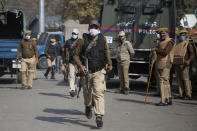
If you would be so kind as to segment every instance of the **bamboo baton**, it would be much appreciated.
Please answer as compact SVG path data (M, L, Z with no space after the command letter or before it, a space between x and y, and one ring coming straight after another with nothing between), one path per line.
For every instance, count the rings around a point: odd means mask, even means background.
M156 60L156 57L153 57L150 70L148 82L146 91L145 104L147 103L148 91L149 91L150 83L152 72L153 67Z

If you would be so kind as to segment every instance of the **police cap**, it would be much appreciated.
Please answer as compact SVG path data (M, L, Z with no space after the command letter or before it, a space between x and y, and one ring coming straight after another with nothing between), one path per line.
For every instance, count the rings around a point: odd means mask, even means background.
M26 30L25 33L25 35L31 35L31 31L30 30Z
M121 36L125 36L125 32L124 31L120 31L118 35L120 37Z
M183 29L179 31L179 36L181 33L185 33L188 34L188 31L185 29Z
M50 43L51 42L53 43L57 41L54 39L50 39Z
M168 32L168 28L164 27L160 28L157 30L158 33L163 32Z
M73 33L78 34L79 32L79 30L75 28L74 28L72 32Z

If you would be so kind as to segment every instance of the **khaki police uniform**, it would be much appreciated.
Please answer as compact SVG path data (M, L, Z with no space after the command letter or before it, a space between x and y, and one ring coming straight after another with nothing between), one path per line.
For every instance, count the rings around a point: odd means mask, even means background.
M157 57L155 65L156 73L159 79L159 83L161 98L161 103L165 103L170 101L171 96L171 92L169 80L170 76L170 69L172 65L174 54L174 46L175 44L173 40L167 35L164 41L159 41L159 42L156 48L155 47L156 51ZM169 29L164 28L163 30L161 27L160 31L168 32L167 31Z
M189 40L187 38L186 40L178 42L176 46L175 47L174 58L174 62L177 75L178 82L179 86L179 93L180 97L184 97L184 95L189 98L193 97L192 96L192 89L191 82L189 76L189 71L190 65L186 65L185 62L185 61L189 61L191 62L193 61L195 56L194 51L192 44L189 44ZM183 32L182 30L182 33L186 33L188 32Z
M86 107L90 107L92 104L92 98L94 102L94 109L95 115L99 115L103 116L104 114L104 91L106 90L106 86L105 77L106 72L104 68L92 70L91 68L95 66L96 65L88 65L90 69L89 70L89 89L86 88L86 86L85 77L82 77L82 83L84 99L84 103ZM74 52L74 56L73 57L78 67L81 67L83 65L85 65L83 60L85 44L85 39L79 39L77 43L77 47ZM105 38L100 34L99 34L96 46L100 44L104 44L104 50L99 50L102 52L103 52L106 61L105 62L107 63L101 63L104 64L108 64L110 67L112 64L112 60L111 62L110 55L108 45ZM99 43L100 38L102 38L104 39L104 43ZM98 48L93 46L92 49L95 50L100 49ZM92 40L89 41L92 42ZM97 57L96 55L95 57Z
M129 41L126 41L126 37L123 42L119 42L119 44L117 48L117 59L116 59L118 63L117 67L118 69L118 74L120 82L120 90L122 91L126 90L129 91L129 78L128 73L130 64L130 60L133 55L134 55L134 51L132 45Z
M22 76L22 87L25 87L32 88L32 82L34 74L34 68L35 62L38 57L38 54L36 45L35 41L34 41L30 39L31 40L22 39L18 47L17 54L16 58L18 59L20 55L21 50L22 52L21 67L20 71ZM27 75L26 71L28 72L28 76L26 81L26 73Z

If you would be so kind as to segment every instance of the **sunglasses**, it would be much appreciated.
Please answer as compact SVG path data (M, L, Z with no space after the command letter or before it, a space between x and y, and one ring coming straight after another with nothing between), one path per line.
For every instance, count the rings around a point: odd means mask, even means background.
M90 25L89 28L92 29L99 29L99 27L98 26L93 24L94 25Z

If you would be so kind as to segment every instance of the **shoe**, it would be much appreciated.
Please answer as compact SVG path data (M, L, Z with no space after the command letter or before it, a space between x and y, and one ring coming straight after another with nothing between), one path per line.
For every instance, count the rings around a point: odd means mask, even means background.
M183 99L186 100L192 100L192 97L189 97L187 96Z
M167 103L168 105L172 105L173 103L172 102L172 98L169 98L169 101Z
M33 80L38 80L38 78L34 78Z
M85 110L85 114L88 119L91 119L92 117L92 111L91 107L87 106L86 106Z
M70 92L70 96L73 97L76 95L76 91L72 90Z
M48 78L48 77L45 73L44 76L47 80Z
M186 97L182 96L179 95L179 96L174 97L174 99L184 99Z
M96 116L96 120L97 126L98 128L102 128L103 126L102 116Z
M23 90L27 87L23 85L21 87L22 91Z
M51 68L52 67L48 67L45 74L44 75L47 80L48 78L48 73L50 72Z
M128 95L129 93L129 89L124 89L123 92L123 94Z
M55 77L53 76L51 76L51 79L55 79Z
M119 93L124 94L124 90L122 89L121 88Z
M30 86L28 86L27 89L32 89L32 87Z
M159 102L161 103L157 103L156 106L167 106L169 104L165 102L166 103Z

